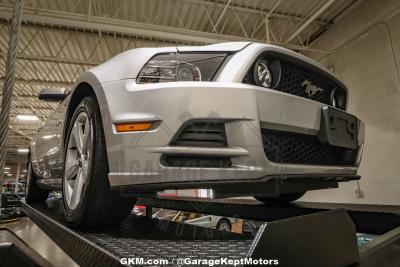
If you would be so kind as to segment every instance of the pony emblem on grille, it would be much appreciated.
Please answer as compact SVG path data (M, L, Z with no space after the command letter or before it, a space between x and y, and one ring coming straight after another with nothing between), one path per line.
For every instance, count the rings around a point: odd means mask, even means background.
M303 89L305 85L305 92L309 98L315 95L316 93L324 91L323 90L323 89L313 84L308 80L305 80L302 84Z

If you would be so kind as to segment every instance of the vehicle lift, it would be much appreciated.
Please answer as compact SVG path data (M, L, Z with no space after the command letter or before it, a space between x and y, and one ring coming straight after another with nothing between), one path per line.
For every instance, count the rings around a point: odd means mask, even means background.
M278 206L269 206L252 199L211 199L184 197L147 197L138 199L137 205L143 205L149 208L160 208L261 221L263 222L255 233L236 234L179 223L152 218L148 216L137 216L132 214L118 227L89 230L80 230L67 226L63 219L61 200L52 200L42 204L28 204L21 200L22 211L28 216L62 249L77 263L82 266L121 266L121 258L135 257L149 259L165 259L194 258L198 259L227 258L236 259L248 257L254 259L279 259L279 266L293 266L340 267L344 266L367 267L387 267L400 266L400 206L388 205L347 204L329 203L296 202ZM356 233L380 235L360 247L357 244Z

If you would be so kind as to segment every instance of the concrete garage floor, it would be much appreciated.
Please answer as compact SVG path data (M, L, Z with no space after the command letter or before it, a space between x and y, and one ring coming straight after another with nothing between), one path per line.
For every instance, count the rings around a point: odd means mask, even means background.
M72 267L79 266L62 250L32 221L27 217L22 217L18 222L8 223L0 226L7 228L15 233L19 237L24 240L27 244L52 264L57 267Z

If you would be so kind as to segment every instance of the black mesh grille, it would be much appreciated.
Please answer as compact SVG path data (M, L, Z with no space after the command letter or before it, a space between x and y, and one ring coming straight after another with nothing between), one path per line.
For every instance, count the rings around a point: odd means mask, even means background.
M272 54L262 56L270 63L270 70L272 73L274 87L272 89L312 100L328 105L332 105L331 95L334 90L338 90L344 98L338 108L345 109L346 103L346 88L339 82L324 71L304 61L284 55ZM254 70L257 60L247 73L243 79L243 82L249 84L257 85L254 76Z
M204 147L227 147L227 142L225 130L225 126L223 122L193 122L184 127L178 134L172 143L171 141L171 146L181 146ZM215 168L224 168L233 166L229 157L208 156L182 155L163 155L161 158L161 162L164 166L175 167L192 167Z
M227 168L232 166L231 159L228 157L222 157L200 156L191 156L169 155L163 155L161 161L164 166L175 167L191 167L214 168Z
M287 62L281 61L281 79L276 89L277 90L291 94L306 98L326 104L330 105L331 100L330 99L331 93L334 88L324 77L320 77L302 69L291 63ZM309 94L306 93L306 84L302 85L305 81L309 81L313 85L323 90L321 91L316 91Z
M227 142L224 123L218 122L193 122L185 127L180 133L176 139L170 144L173 146L185 146L208 147L227 147Z
M349 149L321 143L316 136L290 133L270 130L266 129L262 129L262 136L265 153L267 157L270 161L278 163L297 164L324 165L355 166L358 153L358 149Z

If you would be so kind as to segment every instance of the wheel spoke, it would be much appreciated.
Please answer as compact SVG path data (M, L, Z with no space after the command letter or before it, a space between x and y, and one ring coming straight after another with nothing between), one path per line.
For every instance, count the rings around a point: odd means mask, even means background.
M87 118L85 124L84 133L82 149L82 153L86 154L89 147L90 147L91 137L91 126L89 118Z
M82 170L84 177L86 177L88 172L88 167L89 163L88 160L83 160L82 163Z
M83 186L85 182L85 177L81 169L79 169L79 170L76 177L71 198L71 206L75 206L79 201L81 196Z
M70 180L74 179L77 175L78 171L78 166L75 162L73 165L69 166L67 170L65 172L65 179Z
M81 153L82 153L83 138L83 134L81 124L78 122L76 122L73 127L72 132L73 137L77 148L80 154Z
M268 70L266 68L261 71L261 75L264 76L267 72Z

